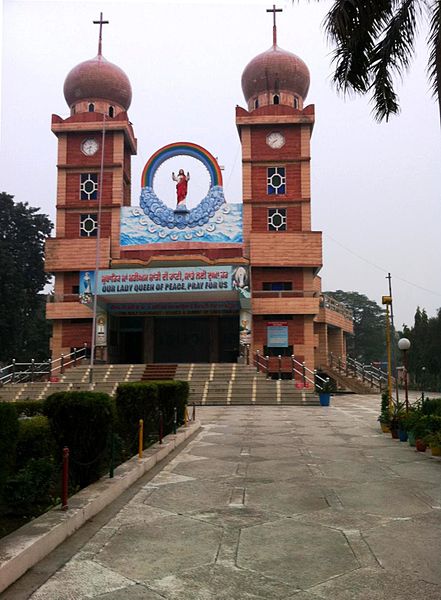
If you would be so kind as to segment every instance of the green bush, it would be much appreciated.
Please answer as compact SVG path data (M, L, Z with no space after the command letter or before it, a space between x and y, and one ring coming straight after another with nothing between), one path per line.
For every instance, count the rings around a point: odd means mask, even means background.
M44 413L48 417L52 433L58 446L58 450L60 457L63 447L68 447L70 452L70 472L72 484L83 487L98 479L103 472L104 465L107 466L109 457L108 448L114 420L114 410L112 401L107 394L95 392L59 392L51 395L44 400Z
M17 514L29 514L31 515L40 513L42 509L46 509L51 503L50 491L53 484L53 478L55 470L53 459L42 458L36 459L32 458L28 462L15 476L8 479L5 484L5 492L4 496L10 512Z
M16 466L19 470L31 459L37 459L44 458L49 459L55 456L56 450L56 446L54 438L52 434L49 422L47 417L41 415L33 417L19 420L19 431L16 452Z
M163 412L164 424L164 434L170 433L173 429L174 412L175 406L177 410L177 425L184 423L184 418L185 408L188 402L189 388L188 382L173 380L166 381L160 380L154 382L158 387L158 393L159 409Z
M13 403L4 402L0 402L0 491L4 482L12 471L14 467L17 441L18 437L19 425L16 411Z
M115 397L116 419L118 432L121 436L127 453L132 454L136 453L138 446L138 436L139 420L143 418L144 424L144 443L145 445L150 436L158 431L158 387L155 383L147 382L135 382L131 383L123 383L118 386Z
M421 403L421 410L424 415L436 415L441 416L441 398L435 398L431 399L427 398Z
M43 401L27 400L14 402L18 417L22 416L31 417L38 415L43 415L43 407L44 403Z

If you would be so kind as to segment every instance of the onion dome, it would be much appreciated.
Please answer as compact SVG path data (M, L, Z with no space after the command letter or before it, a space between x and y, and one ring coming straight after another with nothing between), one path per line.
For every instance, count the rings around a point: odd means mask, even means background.
M64 94L67 104L71 107L79 102L93 100L102 100L111 104L118 105L126 111L131 104L132 94L130 82L127 76L121 68L105 59L100 52L95 58L83 62L74 67L67 76L64 85Z
M310 81L310 74L307 66L298 56L282 49L274 44L270 49L258 55L249 62L242 75L242 89L247 103L254 98L258 98L261 94L266 93L278 94L282 92L295 95L304 100L308 92Z

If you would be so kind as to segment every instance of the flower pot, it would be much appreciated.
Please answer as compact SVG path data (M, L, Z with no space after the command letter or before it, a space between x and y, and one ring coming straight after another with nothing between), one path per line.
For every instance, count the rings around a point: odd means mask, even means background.
M406 431L401 429L399 429L398 432L398 437L401 443L402 442L406 442L408 438L408 435Z
M415 434L411 431L409 431L408 434L408 440L409 446L414 447L415 445Z
M330 393L320 392L319 395L320 406L329 406L330 404L330 398L331 394Z
M425 452L427 448L427 446L425 442L421 439L417 438L415 441L416 450L420 452Z
M390 433L390 428L388 424L386 423L380 423L381 429L383 433Z
M431 446L431 450L432 456L441 456L441 447L435 446Z
M393 427L390 428L391 435L393 439L397 439L399 438L398 433L398 429Z

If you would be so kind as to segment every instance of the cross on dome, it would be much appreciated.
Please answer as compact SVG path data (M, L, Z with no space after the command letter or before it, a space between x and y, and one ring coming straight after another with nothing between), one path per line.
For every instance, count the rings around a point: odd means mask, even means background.
M109 24L109 21L104 21L103 18L103 14L101 11L100 16L100 20L94 21L93 20L93 24L99 24L100 28L99 29L99 36L98 51L98 55L101 56L102 54L102 25L105 24Z
M283 9L276 9L275 5L274 4L272 9L266 9L267 14L268 13L273 13L273 47L277 46L277 36L276 17L276 13L279 12L283 12Z

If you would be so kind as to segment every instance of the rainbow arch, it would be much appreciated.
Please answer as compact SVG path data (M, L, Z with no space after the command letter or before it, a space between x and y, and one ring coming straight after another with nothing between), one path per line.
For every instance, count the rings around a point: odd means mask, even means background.
M162 163L171 158L181 155L190 156L202 162L207 169L209 173L211 181L211 187L216 186L222 186L222 174L217 161L208 151L201 146L190 142L176 142L165 146L156 151L147 162L142 172L141 187L153 187L153 181L155 173Z

